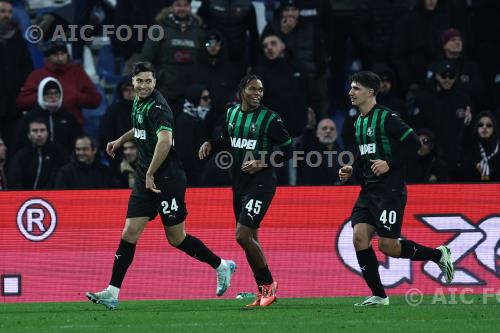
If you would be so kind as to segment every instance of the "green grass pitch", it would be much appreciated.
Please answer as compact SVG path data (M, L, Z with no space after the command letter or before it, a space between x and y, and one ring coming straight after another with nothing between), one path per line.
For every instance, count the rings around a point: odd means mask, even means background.
M250 300L205 300L183 301L122 301L116 311L108 311L103 306L87 302L65 303L20 303L0 304L0 333L27 332L33 333L82 332L138 333L147 332L223 332L227 333L238 332L385 332L496 332L500 326L499 304L494 297L484 304L482 295L470 296L469 304L432 304L432 297L426 297L421 305L413 307L408 305L403 297L391 297L391 305L378 308L355 308L352 304L362 299L348 297L324 298L278 299L278 302L267 308L244 309L243 306Z

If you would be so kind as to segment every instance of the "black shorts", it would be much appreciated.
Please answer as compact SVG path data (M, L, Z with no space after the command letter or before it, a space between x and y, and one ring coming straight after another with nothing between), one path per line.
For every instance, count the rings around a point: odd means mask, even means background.
M353 208L351 216L352 227L359 223L366 223L375 227L377 234L381 237L396 239L400 237L404 211L407 199L406 194L392 194L364 191L362 190Z
M275 193L275 188L270 188L264 189L256 187L241 191L233 191L233 209L237 223L239 223L254 229L258 229L271 203Z
M175 174L161 175L155 176L155 184L157 189L162 191L158 194L154 193L145 187L145 178L138 173L135 184L128 202L127 218L142 217L148 217L150 221L154 219L159 212L164 226L172 226L183 222L187 216L187 212L185 202L186 182L186 177L184 172L176 172Z

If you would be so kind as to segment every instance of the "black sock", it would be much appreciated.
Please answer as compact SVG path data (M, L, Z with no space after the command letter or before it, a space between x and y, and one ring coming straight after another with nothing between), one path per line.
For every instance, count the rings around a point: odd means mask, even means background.
M437 263L441 258L442 254L440 250L434 249L420 245L410 240L400 240L401 246L401 258L408 258L415 261L425 261L430 260Z
M254 278L256 282L257 286L259 290L260 293L261 291L261 286L264 284L263 281L262 277L258 275L254 275Z
M374 251L371 246L367 249L356 252L357 259L362 271L363 276L367 284L371 290L374 296L378 296L383 298L387 297L383 286L380 279L379 270L378 272L379 264L377 258Z
M258 275L260 278L261 284L264 285L268 285L272 283L273 282L273 278L268 266L265 266L265 267L261 269L258 271Z
M132 262L135 254L136 244L133 244L121 239L119 246L116 252L112 272L112 276L109 284L118 288L121 288L122 283L125 276L128 268Z
M214 269L218 268L221 263L221 258L215 255L211 250L206 247L202 241L195 237L187 234L183 241L177 248L192 257L202 262L208 263Z

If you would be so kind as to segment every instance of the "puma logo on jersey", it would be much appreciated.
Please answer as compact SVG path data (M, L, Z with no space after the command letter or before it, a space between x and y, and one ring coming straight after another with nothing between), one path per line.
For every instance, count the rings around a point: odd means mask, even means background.
M376 151L376 144L374 143L369 143L371 144L366 144L360 145L358 146L360 151L360 154L363 155L370 154L374 154Z
M237 138L231 138L231 146L235 148L244 148L250 150L251 150L255 149L257 142L257 140L253 140Z
M146 140L146 132L145 130L141 130L136 128L134 128L134 137L138 139L145 140Z

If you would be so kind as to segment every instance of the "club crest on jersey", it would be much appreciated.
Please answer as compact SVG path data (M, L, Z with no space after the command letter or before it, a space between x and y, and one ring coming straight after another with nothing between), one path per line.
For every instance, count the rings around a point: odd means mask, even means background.
M253 140L237 138L231 138L231 146L235 148L242 148L246 149L251 150L255 149L257 142L257 140Z
M137 120L139 124L142 124L143 122L143 116L144 115L140 114L137 116Z
M256 127L255 123L252 123L249 129L249 130L251 133L255 133L256 129Z
M367 130L367 136L372 137L374 135L374 131L372 127L368 127Z

